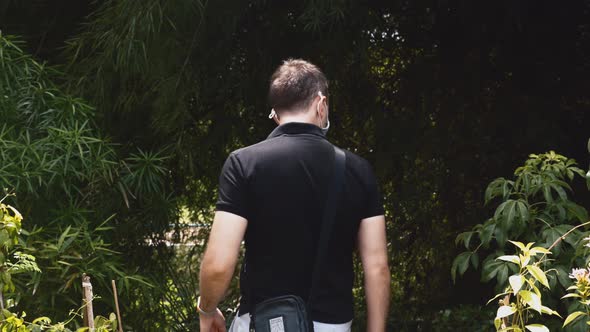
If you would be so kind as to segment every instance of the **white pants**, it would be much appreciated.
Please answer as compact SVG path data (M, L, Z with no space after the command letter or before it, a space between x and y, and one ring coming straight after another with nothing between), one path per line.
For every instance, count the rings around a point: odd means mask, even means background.
M313 322L314 326L314 332L350 332L351 330L352 321L342 324L329 324L317 322ZM249 330L250 318L249 314L245 314L241 316L236 316L231 325L229 332L248 332Z

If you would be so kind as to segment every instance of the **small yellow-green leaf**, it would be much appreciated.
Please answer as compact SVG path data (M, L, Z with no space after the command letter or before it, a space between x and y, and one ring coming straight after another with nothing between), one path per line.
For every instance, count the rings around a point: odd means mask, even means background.
M516 312L516 308L511 306L500 306L497 311L496 319L500 319L511 315Z
M520 262L521 262L520 266L527 266L530 261L531 256L530 255L529 253L525 253L525 255L519 255Z
M574 293L569 293L567 294L560 299L571 298L580 298L582 297L578 294Z
M530 265L532 266L526 266L527 270L530 272L533 277L546 287L550 288L547 277L546 276L544 272L538 267L534 265Z
M550 308L545 306L541 306L541 311L543 314L554 315L555 315L561 318L560 314L556 311L555 311Z
M494 323L496 330L499 330L502 322L501 319L497 318L495 320L494 318Z
M509 278L509 282L512 289L514 295L516 295L520 289L521 289L524 282L525 282L525 278L521 275L514 275L510 277Z
M522 290L518 293L526 304L533 309L541 313L542 308L541 305L541 301L540 297L536 294L532 292L526 290Z
M51 324L51 319L47 317L40 317L35 319L31 322L34 324L42 323Z
M547 255L552 254L552 252L545 248L541 247L535 247L530 250L530 253L534 255L538 253L549 254Z
M525 326L527 330L531 331L532 332L549 332L549 330L546 326L539 324L531 324Z
M577 311L568 315L564 322L563 327L564 327L572 322L578 318L583 315L587 315L583 312L581 311Z
M525 246L522 242L514 241L509 240L509 242L513 244L519 248L519 249L523 251L525 250Z
M520 260L518 256L512 255L505 255L497 258L499 260L501 260L514 263L515 264L520 265Z

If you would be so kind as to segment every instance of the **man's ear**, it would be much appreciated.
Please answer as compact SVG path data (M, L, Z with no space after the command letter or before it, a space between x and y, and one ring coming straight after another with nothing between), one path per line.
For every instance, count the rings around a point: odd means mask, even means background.
M277 125L280 125L280 123L278 119L278 115L276 113L274 117L273 118L273 119Z
M321 96L319 102L318 100L319 105L317 106L319 110L320 116L320 117L324 117L326 115L327 111L327 99L323 96Z

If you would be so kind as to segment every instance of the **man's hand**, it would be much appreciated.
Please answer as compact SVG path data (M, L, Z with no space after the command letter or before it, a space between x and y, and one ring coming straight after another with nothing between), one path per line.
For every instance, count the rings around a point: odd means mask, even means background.
M216 309L215 315L208 316L200 314L200 332L226 332L226 328L224 316L219 309Z

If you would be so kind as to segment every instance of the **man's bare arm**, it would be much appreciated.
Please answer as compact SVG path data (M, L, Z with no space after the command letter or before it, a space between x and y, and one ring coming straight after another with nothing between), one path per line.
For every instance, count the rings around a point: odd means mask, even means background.
M213 311L222 299L229 285L235 269L238 259L240 246L244 236L247 224L247 219L234 214L226 212L218 211L215 215L213 224L205 254L201 264L200 277L200 294L201 298L200 307L205 311Z
M388 264L385 221L384 216L377 216L361 220L358 236L358 243L359 251L362 262L365 278L364 282L367 305L367 332L384 332L389 305L390 293L390 273Z

